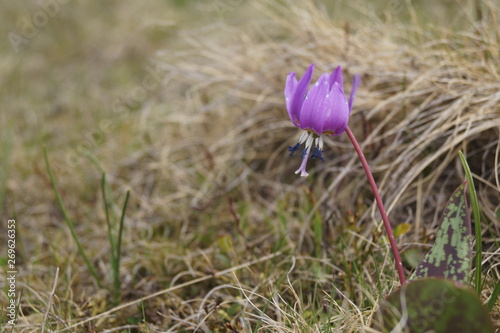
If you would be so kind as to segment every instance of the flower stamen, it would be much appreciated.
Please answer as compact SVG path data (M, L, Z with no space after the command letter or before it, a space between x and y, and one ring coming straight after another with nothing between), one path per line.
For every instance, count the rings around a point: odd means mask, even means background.
M322 154L323 152L323 150L321 150L317 147L315 147L312 153L311 159L315 159L318 158L322 160L324 163L324 158Z
M290 157L293 156L294 153L298 150L299 150L300 146L300 143L298 143L294 146L289 146L288 151L289 149L290 154L289 155Z
M306 171L307 160L311 154L311 159L320 159L324 162L323 152L323 148L324 144L322 135L316 137L316 134L308 131L304 131L301 135L298 143L294 146L289 146L290 156L292 156L294 152L298 151L301 145L305 143L305 147L301 154L302 162L300 168L295 172L296 174L300 172L301 177L305 177L309 175Z

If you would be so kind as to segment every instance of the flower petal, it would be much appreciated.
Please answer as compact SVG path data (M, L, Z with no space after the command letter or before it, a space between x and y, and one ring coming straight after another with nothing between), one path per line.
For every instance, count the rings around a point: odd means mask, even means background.
M328 76L325 72L311 88L307 95L301 110L299 118L300 122L300 127L303 129L313 130L316 134L321 135L323 131L323 126L326 116L327 110L330 108L331 102L329 94Z
M360 79L361 79L360 75L354 75L353 83L350 94L349 103L348 102L349 109L349 113L350 113L352 109L352 105L354 100L354 96L358 87L360 83Z
M304 151L304 155L300 166L295 172L295 174L298 174L300 171L300 176L302 177L306 177L309 175L307 171L306 170L307 163L311 149L311 146Z
M297 88L298 82L295 76L295 72L291 72L287 77L284 93L287 111L291 120L294 124L295 126L299 126L298 125L295 120L291 112L291 105L293 98L294 95Z
M285 88L285 97L289 99L287 102L287 107L290 118L294 124L296 126L300 127L299 124L300 113L306 96L307 91L314 69L314 64L311 64L306 71L298 83L297 83L295 78L295 74L290 73L287 79L287 85ZM288 97L287 94L291 94Z
M350 114L349 109L348 102L339 84L335 83L329 95L328 108L324 122L322 130L324 132L328 132L328 134L339 135L343 133L347 127Z
M333 88L335 82L337 82L343 91L343 79L342 70L341 66L338 66L331 74L329 80L330 89L331 88Z

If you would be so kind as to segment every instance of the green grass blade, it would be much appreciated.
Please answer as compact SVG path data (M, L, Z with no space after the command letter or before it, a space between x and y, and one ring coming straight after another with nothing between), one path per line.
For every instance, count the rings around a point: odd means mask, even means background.
M51 183L55 193L57 202L62 212L64 220L66 224L70 230L72 236L77 246L78 250L80 254L83 258L91 274L96 282L97 286L100 288L102 287L97 273L94 267L91 263L86 254L79 240L78 236L75 231L73 223L68 214L66 210L59 192L57 188L54 176L52 172L48 158L47 151L44 145L43 148L43 152L46 166Z
M116 264L116 268L115 266L116 271L114 275L114 287L115 299L119 304L120 298L120 291L121 287L120 283L119 274L121 255L121 247L123 230L126 210L128 203L130 195L130 190L127 190L126 196L122 211L119 228L118 233L118 239L116 245L116 252L115 256Z
M114 233L115 226L111 221L109 211L109 207L113 202L109 202L106 193L106 189L108 185L105 172L102 175L101 188L104 204L105 213L108 232L108 236L110 244L110 263L112 275L114 300L115 304L119 304L121 287L119 269L120 271L121 246L124 223L126 209L130 195L130 191L127 192L121 215L119 226L116 237Z
M104 168L99 161L95 155L89 150L85 148L81 147L79 150L79 152L88 158L91 163L95 165L101 174L105 175L105 171ZM111 195L105 199L107 200L105 201L108 205L109 206L105 208L111 207L113 209L106 211L106 214L110 214L112 216L107 216L107 219L115 221L117 220L117 217L113 208L116 207L113 196ZM110 189L109 184L106 180L104 183L106 187L105 187L108 192L106 192L112 194L111 191L111 187ZM104 188L101 190L104 191Z
M81 147L79 150L79 152L86 156L98 169L101 173L103 173L105 172L103 167L95 155L89 150L85 148Z
M463 153L460 150L458 153L460 157L461 162L464 169L465 175L469 183L469 191L472 208L475 227L476 250L475 263L475 268L476 268L474 277L475 283L475 290L478 295L481 293L482 283L481 285L482 273L482 243L481 224L480 211L475 188L472 175L466 159Z
M101 190L103 198L103 202L105 214L108 236L109 241L110 245L110 258L111 278L113 282L114 287L114 291L113 295L115 307L119 302L119 288L117 293L116 286L116 282L118 279L118 289L119 287L119 265L117 262L117 257L116 253L117 249L113 232L113 226L110 220L109 209L110 204L106 195L106 186L107 184L106 179L106 175L103 171L101 182Z
M121 246L122 240L122 236L124 224L125 214L129 199L130 195L130 190L128 190L126 194L126 196L123 207L120 222L118 234L117 249L117 257L118 263L120 260Z
M492 310L500 293L500 281L497 281L496 285L492 294L488 302L487 306L490 311Z
M113 263L115 260L115 255L116 245L114 239L113 232L113 228L110 219L108 205L109 207L108 201L106 195L106 176L104 172L102 175L101 186L101 188L105 213L106 221L108 232L108 236L110 244L111 252L111 262Z

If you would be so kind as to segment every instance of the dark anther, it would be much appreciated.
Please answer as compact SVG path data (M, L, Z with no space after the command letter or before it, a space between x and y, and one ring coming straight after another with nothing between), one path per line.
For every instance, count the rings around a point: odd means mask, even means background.
M294 151L295 153L298 149L299 151L300 143L298 143L294 146L291 146L287 149L290 151L290 155L288 156L292 156L294 153Z
M321 150L317 147L315 147L312 153L312 157L310 158L314 159L318 158L321 159L324 163L324 158L322 154L323 152L323 150Z

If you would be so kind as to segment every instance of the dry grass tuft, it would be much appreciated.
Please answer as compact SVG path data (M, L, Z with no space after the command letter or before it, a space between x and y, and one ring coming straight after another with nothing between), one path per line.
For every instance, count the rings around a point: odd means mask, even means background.
M375 14L362 3L328 8L307 2L261 0L249 3L225 1L223 9L210 7L204 2L176 7L147 2L143 5L113 4L105 8L75 3L56 18L58 22L79 21L83 26L74 31L84 46L67 59L67 65L44 87L43 74L60 62L72 46L70 35L64 48L39 56L27 52L52 50L53 42L36 39L26 53L23 65L6 71L13 83L9 91L27 97L23 99L7 98L12 113L2 115L3 123L13 123L11 164L3 215L17 217L20 237L18 286L22 292L18 329L37 332L45 321L46 330L157 332L241 332L245 331L282 332L367 331L377 300L397 286L392 263L364 175L346 135L326 140L325 162L310 162L310 177L304 180L293 175L300 159L287 157L287 147L294 144L298 132L287 119L283 97L284 81L289 71L303 72L312 61L322 73L343 65L347 92L353 73L363 74L349 125L363 145L395 225L409 221L412 231L397 238L402 250L430 244L445 202L464 177L457 154L464 150L473 173L483 214L484 295L487 300L500 276L498 272L500 109L498 6L485 0L479 12L467 7L458 10L461 21L452 28L429 23L418 8L385 7ZM104 170L114 192L114 214L119 216L126 189L132 190L123 239L121 304L113 308L111 291L97 289L66 229L40 158L40 140L45 142L66 207L77 225L77 231L107 288L112 285L104 211L99 185ZM39 72L38 90L24 92L25 82L15 75L27 76ZM188 12L196 15L192 20L210 21L199 28L182 28ZM96 16L98 24L86 24L76 10ZM57 286L51 294L56 266L60 269ZM59 37L55 22L46 35ZM184 16L159 15L167 8ZM162 85L145 79L154 74ZM146 19L137 21L136 11ZM135 17L133 28L126 21Z

